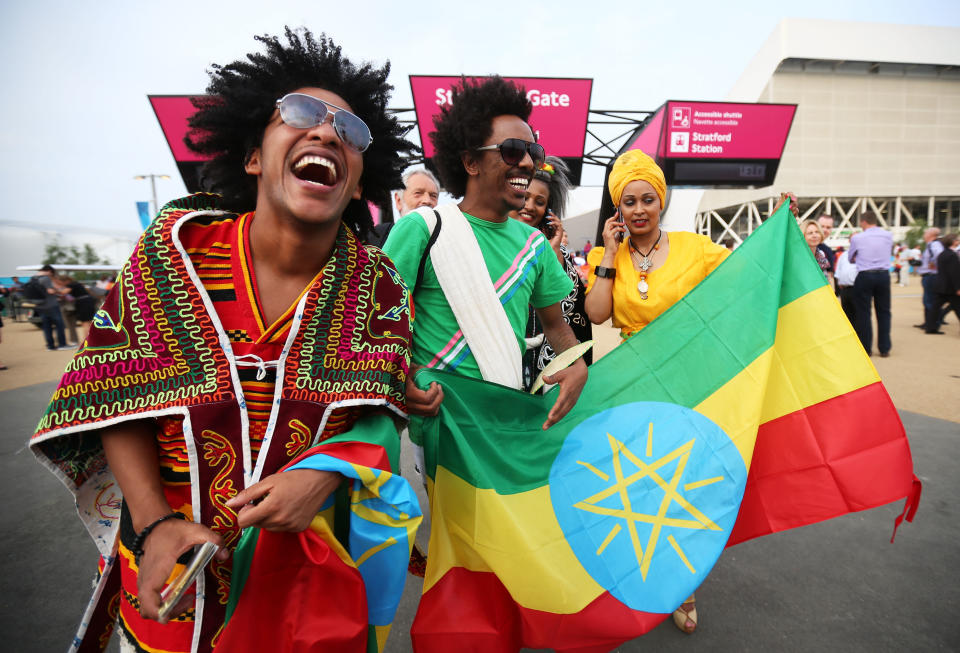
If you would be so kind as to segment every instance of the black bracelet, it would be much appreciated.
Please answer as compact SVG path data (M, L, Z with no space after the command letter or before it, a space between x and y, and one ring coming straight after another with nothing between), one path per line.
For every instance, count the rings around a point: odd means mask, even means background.
M615 268L609 268L601 266L596 266L595 271L595 275L600 278L614 279L616 275L616 271Z
M144 552L143 547L146 539L155 527L161 523L170 519L176 519L185 520L186 516L179 512L172 512L156 520L144 528L141 532L137 534L130 548L135 558L135 563L139 566L141 558Z

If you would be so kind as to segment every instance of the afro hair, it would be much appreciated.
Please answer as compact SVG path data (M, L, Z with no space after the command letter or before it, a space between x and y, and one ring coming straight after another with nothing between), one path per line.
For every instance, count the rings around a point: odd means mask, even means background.
M462 154L482 146L492 133L492 122L495 117L503 115L515 115L527 122L533 108L524 89L497 75L484 79L478 80L462 77L459 83L452 88L452 103L441 108L441 112L434 119L435 131L428 134L436 151L433 162L438 171L445 190L457 197L464 197L468 176L461 158Z
M295 30L285 27L286 45L277 36L255 36L266 48L266 53L249 53L246 58L224 65L212 64L207 95L194 101L197 111L190 120L191 131L184 139L190 150L211 157L201 172L202 189L223 195L225 207L240 212L255 210L257 193L256 178L246 173L244 167L254 149L260 146L267 125L276 108L276 100L298 88L317 87L340 95L368 126L374 139L363 155L363 170L360 180L364 200L351 200L344 212L343 221L358 234L363 234L372 226L365 199L384 206L389 203L391 189L399 187L405 162L402 156L415 148L404 136L406 131L386 109L392 87L387 82L390 67L388 62L379 68L370 63L355 64L343 55L340 47L322 33L316 38L306 27Z

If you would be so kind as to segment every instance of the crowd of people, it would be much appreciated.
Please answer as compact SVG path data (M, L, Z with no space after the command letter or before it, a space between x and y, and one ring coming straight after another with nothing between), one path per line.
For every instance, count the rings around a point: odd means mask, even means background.
M929 227L923 231L924 248L908 247L903 244L894 245L891 233L880 227L878 215L871 211L864 211L859 219L860 232L852 234L848 249L839 248L835 253L825 242L833 228L833 217L827 214L821 215L817 220L807 219L801 225L804 236L827 280L835 289L842 307L868 354L873 351L873 314L877 328L876 344L880 357L889 357L892 346L890 335L892 282L905 287L911 275L920 275L923 292L922 300L923 320L914 326L929 334L944 334L941 328L949 311L957 311L960 284L955 267L957 235L951 233L941 237L939 227Z
M85 283L70 275L58 274L55 268L49 264L42 267L37 274L24 281L14 276L10 287L0 286L0 299L15 321L35 321L41 327L46 348L51 351L74 349L82 342L88 332L96 311L113 284L111 277L105 276L93 284Z
M601 245L584 247L589 273L585 284L562 224L570 180L562 160L547 156L529 123L532 106L522 89L496 75L485 80L462 79L435 120L432 139L438 176L423 168L404 171L404 157L412 148L388 106L387 67L354 64L327 37L289 29L283 37L258 37L266 51L213 69L207 93L218 101L199 101L187 145L209 160L203 175L209 194L175 200L160 212L110 294L31 441L34 452L67 480L82 512L101 515L86 524L103 552L98 586L77 641L103 640L117 617L122 650L204 651L232 640L227 615L233 550L243 528L299 534L324 521L330 550L345 551L341 523L351 520L351 501L338 498L345 481L329 458L396 473L400 427L420 446L425 422L445 401L442 386L418 387L415 373L424 366L528 391L538 375L560 389L541 428L548 429L570 412L587 380L590 354L546 370L551 361L591 337L591 325L612 321L628 339L673 305L724 261L731 251L701 235L662 229L666 181L655 161L636 149L617 158L607 184L617 212L604 221ZM870 301L877 303L879 354L889 354L889 235L864 213L864 232L853 237L846 261L857 268L854 280L825 244L827 215L804 224L804 234L826 276L849 290L858 332L870 352ZM69 293L84 331L93 317L93 298L48 266L36 277L45 292L39 311L48 348L66 347L58 301ZM197 585L167 613L160 593L194 547L209 542L221 547ZM365 603L337 600L354 582L346 571L323 588L330 605L346 622L368 624ZM313 632L314 644L334 650L367 650L366 627L344 632ZM956 276L953 240L939 257L924 252L926 269ZM673 613L676 626L688 634L698 627L696 604L692 595ZM373 227L366 201L397 204L398 221ZM98 503L113 480L118 485L115 515ZM460 201L439 205L441 189ZM941 286L929 283L931 296L942 297Z

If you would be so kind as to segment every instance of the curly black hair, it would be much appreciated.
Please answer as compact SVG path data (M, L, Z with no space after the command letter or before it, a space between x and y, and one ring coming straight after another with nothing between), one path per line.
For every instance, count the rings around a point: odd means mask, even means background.
M202 189L223 195L226 208L240 212L255 210L257 193L256 178L246 173L244 167L254 149L260 146L267 125L276 108L277 99L299 88L317 87L340 95L368 126L373 137L372 145L363 153L363 170L360 180L364 199L385 206L389 203L391 189L400 187L404 160L400 156L413 150L414 146L404 138L405 131L386 108L393 87L387 83L390 66L389 61L379 68L368 62L355 64L345 57L338 46L323 33L316 37L308 30L285 27L286 46L277 36L255 36L256 40L264 44L266 53L247 53L246 58L224 65L212 64L206 96L194 100L197 111L190 120L191 131L184 139L190 150L213 157L201 170ZM358 234L364 234L372 225L366 201L351 200L344 212L343 221Z
M473 80L463 77L452 89L452 103L442 107L440 113L434 117L435 130L428 135L436 150L433 162L438 171L445 190L458 198L465 194L468 176L461 160L462 154L482 146L492 132L492 122L495 117L503 115L515 115L527 122L532 110L532 104L526 97L525 89L499 76L494 76L481 80Z

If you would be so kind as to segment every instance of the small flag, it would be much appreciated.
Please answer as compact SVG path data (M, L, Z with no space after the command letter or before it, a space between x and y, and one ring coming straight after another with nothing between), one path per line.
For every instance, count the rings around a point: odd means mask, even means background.
M136 203L138 215L143 229L146 229L149 225L151 221L149 202L145 201L138 201Z
M418 499L406 480L383 469L390 466L374 444L343 442L348 435L335 437L299 456L285 471L308 469L338 472L350 481L330 497L306 531L299 533L272 532L254 528L245 529L235 552L226 624L216 647L235 653L310 650L377 653L383 650L403 590L410 553L421 517Z

